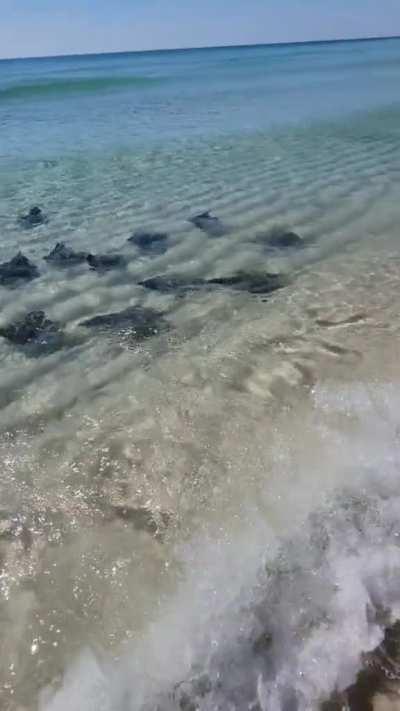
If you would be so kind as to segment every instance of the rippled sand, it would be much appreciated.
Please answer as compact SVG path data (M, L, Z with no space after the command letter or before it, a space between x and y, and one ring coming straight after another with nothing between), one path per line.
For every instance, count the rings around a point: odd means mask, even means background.
M133 349L100 334L81 339L75 347L35 360L1 340L0 424L2 461L0 526L2 651L0 669L3 706L8 711L34 711L39 692L49 684L58 689L67 670L87 647L99 656L96 661L88 651L53 702L43 695L40 709L80 708L122 711L156 706L155 695L167 693L198 666L221 673L222 685L209 708L257 708L277 710L316 708L335 688L344 689L358 672L360 653L376 646L383 631L365 620L370 580L380 580L376 597L397 609L399 601L392 590L400 564L392 506L398 501L398 454L400 225L399 160L397 113L386 111L339 127L326 124L311 130L183 146L181 151L115 157L34 164L24 175L13 170L13 190L3 187L2 254L7 260L20 248L41 267L42 278L18 290L1 290L1 323L7 323L28 309L40 308L74 335L81 319L138 305L154 307L168 316L174 330ZM261 267L288 275L289 286L265 298L224 289L178 297L145 291L137 282L145 277L165 273L210 278ZM52 269L41 258L61 239L77 249L120 251L130 260L126 271L99 276L83 266L67 271ZM173 245L163 257L143 258L125 241L135 228L167 229ZM304 250L268 254L255 236L279 223L294 229L307 240ZM259 682L249 643L268 626L274 610L274 637L279 641L269 662L275 676ZM213 240L185 222L192 213L210 208L232 228L229 235ZM15 215L32 203L42 204L50 222L33 233L18 232ZM278 574L282 560L288 583L265 595L265 563ZM348 488L360 494L361 524L355 524L340 496ZM231 663L232 675L248 670L241 698L226 672ZM312 529L309 516L322 511L332 527ZM320 564L319 538L329 537L328 565ZM298 573L296 560L315 583ZM299 697L298 706L289 706L291 694Z

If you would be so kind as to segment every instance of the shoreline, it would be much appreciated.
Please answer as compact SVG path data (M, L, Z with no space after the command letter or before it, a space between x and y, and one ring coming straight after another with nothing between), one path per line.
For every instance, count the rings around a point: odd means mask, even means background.
M86 531L85 559L97 546L123 550L128 560L134 530L137 560L154 560L158 583L173 598L182 562L175 558L177 550L208 531L220 531L223 556L226 538L240 542L252 529L251 518L267 520L274 537L288 534L287 514L291 511L291 527L302 526L316 501L322 501L346 483L346 466L354 466L352 448L362 462L368 451L364 439L360 451L356 424L371 399L380 450L370 456L369 466L379 466L383 445L378 436L384 433L388 393L399 381L399 324L391 318L400 279L400 265L389 258L373 271L381 289L370 291L371 272L364 269L357 247L349 247L345 261L347 277L338 287L336 260L343 264L343 254L302 274L288 290L276 294L268 304L245 299L226 332L213 335L213 346L202 331L195 358L192 340L180 343L179 348L154 360L133 386L130 370L122 384L119 400L112 398L112 411L103 397L94 402L97 422L112 423L112 430L97 432L89 409L85 414L86 425L79 435L78 447L71 448L79 409L71 409L69 435L63 419L20 452L24 469L32 472L36 504L27 488L24 509L37 510L34 536L25 548L23 527L14 543L11 532L10 575L16 562L23 577L32 565L39 566L31 584L40 586L41 570L51 560L58 561L57 535L61 544L59 554L78 562L81 532ZM17 476L16 439L7 455L12 482ZM141 417L133 422L129 393L133 388ZM262 557L262 543L258 540L252 560L256 570ZM46 505L53 507L53 523L41 506L47 480ZM66 647L84 641L79 630L73 630ZM63 585L65 569L63 564L55 578L56 589ZM63 466L54 482L54 464L62 452ZM90 473L86 495L82 489L82 472ZM107 622L97 642L107 645ZM46 528L57 536L48 549ZM349 452L335 449L344 436ZM129 604L126 611L146 634ZM315 269L318 275L324 300L318 298ZM163 566L168 560L171 573L164 581ZM282 304L291 305L282 321ZM324 478L322 483L319 462L324 461ZM153 531L165 525L160 539ZM103 449L105 459L91 455ZM314 296L313 306L309 299L311 283ZM165 524L155 516L168 515ZM143 590L152 584L145 576ZM121 578L123 593L130 589ZM240 558L250 555L247 545ZM360 265L357 276L352 259ZM62 530L68 519L76 522ZM74 497L81 488L81 503ZM154 603L149 596L149 616ZM200 302L202 312L209 301ZM120 619L122 637L125 618ZM371 296L366 304L365 289ZM146 519L145 509L154 519Z

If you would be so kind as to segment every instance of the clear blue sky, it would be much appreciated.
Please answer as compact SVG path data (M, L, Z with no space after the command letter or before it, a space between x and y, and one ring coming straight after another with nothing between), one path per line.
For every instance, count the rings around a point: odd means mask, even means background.
M375 36L400 34L400 0L0 0L0 57L37 56L60 54L212 45L294 41L329 38Z

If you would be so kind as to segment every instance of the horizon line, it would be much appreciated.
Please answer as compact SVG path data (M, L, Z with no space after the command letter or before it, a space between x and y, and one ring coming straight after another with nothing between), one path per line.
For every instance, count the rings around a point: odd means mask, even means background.
M400 39L400 35L377 35L379 36L342 37L327 39L303 40L280 42L273 42L242 44L204 45L185 47L166 48L134 50L119 50L96 52L84 52L61 54L30 56L26 56L4 57L0 58L0 62L7 61L18 61L52 59L62 58L91 57L111 55L134 54L159 53L179 52L208 50L213 49L217 50L222 49L236 48L279 47L302 45L329 44L340 43L361 42Z

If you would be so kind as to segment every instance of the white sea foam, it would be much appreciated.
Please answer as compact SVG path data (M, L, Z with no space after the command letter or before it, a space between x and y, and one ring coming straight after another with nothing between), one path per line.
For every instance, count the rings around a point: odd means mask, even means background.
M111 711L136 711L142 708L186 708L187 696L201 710L256 708L257 701L263 711L313 710L336 689L345 689L354 679L360 667L360 653L375 648L384 634L379 622L379 610L389 610L394 620L400 615L400 523L398 514L400 502L398 420L400 390L393 385L367 389L361 385L340 390L318 389L315 394L316 410L304 427L319 424L315 431L315 451L302 460L314 468L276 478L274 495L277 505L275 525L271 526L256 507L242 511L244 524L233 531L221 514L220 533L194 540L182 547L180 555L185 572L174 595L164 602L157 618L138 641L111 663L86 651L65 678L60 690L40 707L48 711L63 711L70 707ZM351 435L329 423L338 412L353 420ZM262 496L269 497L272 491L263 491Z

